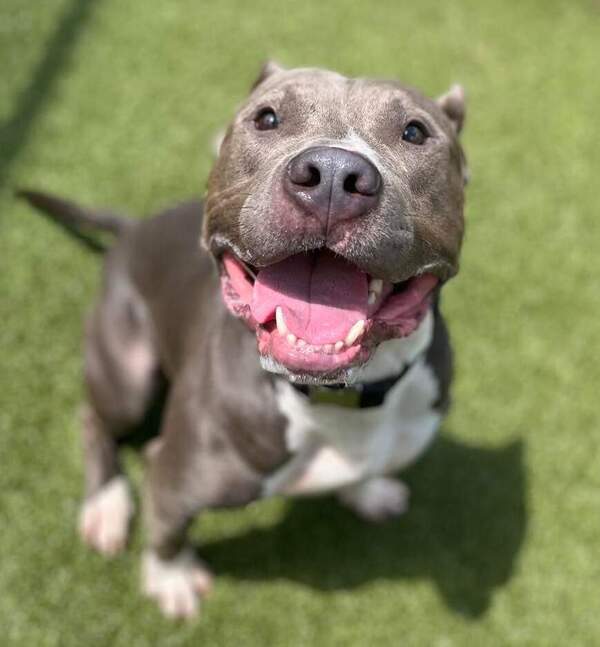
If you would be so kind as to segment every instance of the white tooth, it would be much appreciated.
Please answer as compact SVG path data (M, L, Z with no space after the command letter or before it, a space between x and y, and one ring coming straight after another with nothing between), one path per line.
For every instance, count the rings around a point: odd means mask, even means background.
M332 344L326 344L322 346L322 350L327 354L332 354L334 350L334 345Z
M280 335L285 336L288 332L288 330L284 320L282 309L279 305L276 309L276 322L278 331Z
M286 338L289 344L293 346L296 344L297 338L294 334L290 333L288 333Z
M374 292L377 294L381 292L382 290L383 284L383 280L381 279L371 279L369 286L369 290L370 292Z
M344 346L344 342L342 341L337 341L334 346L335 352L340 352Z
M295 344L299 347L305 347L307 343L306 342L306 341L300 338L297 339L297 344Z
M359 337L363 333L365 325L365 320L358 320L352 327L346 337L344 341L347 346L351 346Z
M375 292L369 291L368 296L368 305L373 305L375 302L377 298L377 294Z

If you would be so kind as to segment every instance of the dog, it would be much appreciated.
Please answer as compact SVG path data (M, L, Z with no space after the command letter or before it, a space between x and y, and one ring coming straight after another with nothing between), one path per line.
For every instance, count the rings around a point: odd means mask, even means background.
M391 476L414 461L428 447L449 404L453 354L439 306L440 288L457 273L464 228L463 209L467 167L459 136L465 117L465 94L459 85L435 101L397 82L349 78L321 69L287 69L267 62L225 134L210 176L205 202L188 202L149 219L137 220L89 209L44 193L24 189L19 194L91 246L101 247L97 233L114 238L106 252L102 293L86 322L84 371L87 395L82 424L86 485L79 526L84 543L109 556L125 548L133 507L130 490L118 460L118 444L142 419L164 383L168 389L159 434L145 447L146 475L143 502L148 545L142 564L143 589L169 617L193 617L213 578L186 541L186 531L197 514L206 509L247 504L262 497L336 492L340 501L368 520L379 521L406 511L408 488Z

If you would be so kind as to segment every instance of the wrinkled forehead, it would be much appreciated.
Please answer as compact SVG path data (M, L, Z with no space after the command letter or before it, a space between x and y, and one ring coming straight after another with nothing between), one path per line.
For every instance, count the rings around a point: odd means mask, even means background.
M237 116L242 119L249 117L252 112L263 107L272 107L282 112L281 119L302 119L308 129L322 129L326 126L331 135L343 136L350 130L370 130L385 117L401 123L407 119L421 119L426 122L434 122L440 127L450 133L448 124L437 104L414 89L391 80L359 79L349 78L330 71L315 69L296 69L275 74L262 83L253 91Z

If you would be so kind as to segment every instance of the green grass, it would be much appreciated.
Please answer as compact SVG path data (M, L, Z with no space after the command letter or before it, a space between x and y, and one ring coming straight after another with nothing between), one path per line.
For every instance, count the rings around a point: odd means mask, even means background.
M328 2L309 0L300 3L161 1L2 0L0 14L0 645L140 645L344 645L600 645L600 442L598 404L600 330L598 192L600 161L598 140L600 5L594 0L519 2ZM461 274L446 290L445 306L459 359L454 408L431 452L407 474L414 500L407 517L379 528L363 525L327 498L298 502L268 501L239 511L206 515L194 528L194 536L220 578L199 623L172 626L138 592L138 563L143 537L138 525L130 551L110 563L84 550L74 532L82 472L75 410L82 395L80 372L80 321L98 286L98 260L11 197L12 187L25 184L141 215L204 189L213 134L229 118L267 56L289 65L321 65L349 74L398 77L436 95L458 79L469 89L469 111L465 139L473 179L468 191L468 227ZM139 484L139 461L132 453L127 457Z

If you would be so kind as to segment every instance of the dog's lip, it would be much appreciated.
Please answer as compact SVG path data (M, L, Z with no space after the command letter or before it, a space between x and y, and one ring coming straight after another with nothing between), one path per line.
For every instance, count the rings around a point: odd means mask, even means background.
M352 259L348 258L348 262L357 267L369 277L369 281L376 280L382 281L384 285L390 285L396 291L413 278L426 274L430 274L436 277L441 286L456 273L447 262L440 261L425 265L414 272L386 278L372 275L369 269L363 267ZM227 271L225 264L226 259L233 259L241 266L252 281L256 280L258 272L287 259L297 253L278 256L268 262L259 261L250 255L242 254L240 250L236 250L228 244L224 243L221 249L213 253L221 274ZM325 244L302 249L302 253L311 253L329 249ZM345 259L342 253L332 250L335 255Z
M292 345L286 335L281 335L272 321L266 324L259 324L256 329L259 353L263 356L270 357L297 376L332 377L354 364L362 353L363 357L362 364L365 359L365 351L370 354L359 342L343 348L336 352L331 344L319 347L308 344L300 346L298 341Z
M363 364L370 356L377 345L385 339L403 337L414 331L426 314L431 302L431 295L440 280L432 274L422 274L394 284L384 280L369 277L369 302L365 319L358 319L343 337L335 342L321 344L309 343L290 332L281 308L277 307L274 313L262 321L256 320L252 307L255 280L261 269L245 262L229 251L221 256L221 282L224 299L229 308L236 316L241 317L256 332L260 355L273 359L297 375L321 376L334 375L354 365Z

